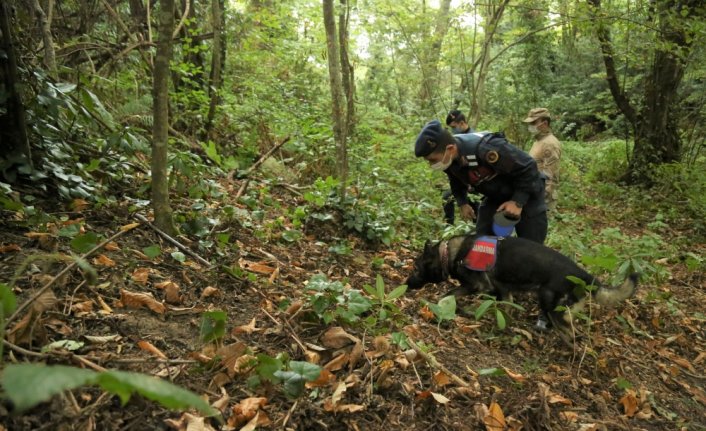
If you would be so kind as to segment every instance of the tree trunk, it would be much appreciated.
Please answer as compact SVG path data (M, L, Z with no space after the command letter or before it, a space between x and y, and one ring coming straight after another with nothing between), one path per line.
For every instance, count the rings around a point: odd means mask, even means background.
M215 115L218 104L219 95L221 84L221 76L223 60L223 55L225 48L222 39L223 20L224 16L222 7L223 5L223 0L212 0L212 16L213 38L209 92L210 100L205 129L205 136L210 136Z
M44 64L51 77L56 77L56 71L57 73L55 53L51 31L51 17L53 12L54 0L48 0L47 5L47 12L44 11L39 0L34 0L33 2L34 12L40 26L44 48Z
M355 93L354 70L349 57L349 27L350 5L349 0L340 0L341 9L339 12L339 33L340 55L343 88L346 99L346 117L344 135L351 136L355 127Z
M336 160L337 174L341 182L341 186L340 193L342 199L345 195L345 190L348 172L347 151L346 138L344 124L344 106L340 65L340 58L337 39L333 0L323 0L323 15L327 41L327 53L332 103L332 120L335 144L336 146Z
M172 56L172 33L174 26L174 0L160 0L158 41L155 62L153 80L153 136L151 166L152 176L151 190L152 194L152 203L155 219L155 225L170 235L174 235L176 231L172 217L169 196L167 171L168 165L168 131L169 127L168 104L169 66Z
M625 178L629 182L649 185L651 181L650 171L657 165L680 160L681 146L677 123L679 108L677 101L677 91L683 77L693 38L688 35L689 20L698 20L700 0L685 1L665 0L652 2L655 9L654 17L658 20L660 41L655 47L651 70L647 73L643 106L638 112L632 105L620 85L615 66L610 30L601 19L601 0L589 0L592 16L596 25L596 33L601 45L609 88L617 106L632 126L634 133L634 149Z
M0 57L0 77L4 86L6 100L0 103L0 107L5 106L6 110L5 114L0 114L0 156L6 157L16 154L24 154L28 164L32 166L31 152L29 144L24 106L17 90L19 83L17 72L17 63L12 35L12 27L10 23L10 12L8 3L3 0L0 4L0 31L2 35L2 50L5 55Z
M427 49L424 50L421 64L422 80L422 85L420 91L420 99L422 112L432 115L436 115L436 109L434 97L434 89L437 88L438 72L438 62L440 57L441 49L444 39L448 31L449 21L449 12L451 0L441 0L440 6L435 21L434 31Z

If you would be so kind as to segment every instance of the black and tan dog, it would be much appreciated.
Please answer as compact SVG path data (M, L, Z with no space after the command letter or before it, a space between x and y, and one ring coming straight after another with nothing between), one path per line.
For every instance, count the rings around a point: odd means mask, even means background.
M452 278L461 282L461 287L451 292L455 294L490 293L501 299L514 291L536 291L542 315L537 324L537 329L544 329L547 321L566 330L572 316L585 306L586 297L576 283L567 277L572 276L582 280L589 287L593 301L599 304L609 306L618 304L632 296L637 286L638 274L631 274L621 286L613 288L602 287L597 279L581 268L569 258L558 252L541 244L521 238L512 237L498 240L495 266L487 271L473 271L466 266L465 259L478 237L474 235L456 237L433 244L427 241L423 252L415 261L413 271L406 282L409 289L418 289L429 283L436 283ZM555 311L559 305L567 307L564 311Z

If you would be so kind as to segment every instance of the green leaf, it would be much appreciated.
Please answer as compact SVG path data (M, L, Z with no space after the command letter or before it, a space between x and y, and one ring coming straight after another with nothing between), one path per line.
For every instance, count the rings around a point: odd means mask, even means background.
M498 328L501 330L505 329L506 325L506 322L505 317L501 309L496 309L496 320Z
M200 335L202 342L207 343L217 339L221 339L225 334L225 329L227 317L226 313L223 311L217 310L203 313L200 330Z
M16 307L16 298L10 287L4 283L0 283L0 311L3 313L0 322L4 321L4 317L11 315L15 311Z
M275 373L282 370L284 366L283 361L277 358L273 358L267 355L263 354L257 355L258 363L256 367L256 371L259 376L264 379L270 381L274 383L279 383L280 379L275 376Z
M121 399L123 406L130 398L132 393L136 392L149 399L153 400L170 409L177 409L181 410L193 407L197 409L203 414L210 416L218 414L216 410L209 406L209 404L197 395L187 390L161 379L143 374L113 370L99 374L98 381L101 387L109 392L117 394Z
M186 259L185 254L179 251L175 251L171 253L172 258L182 263L185 262Z
M289 371L275 371L275 376L280 379L284 382L284 391L287 396L291 398L296 398L300 396L303 392L305 385L305 379L299 374L295 372Z
M76 236L70 243L73 250L79 253L86 253L95 247L98 243L98 237L94 232L90 232L85 234Z
M396 299L400 297L405 293L407 289L407 285L400 285L387 295L387 300L392 300Z
M313 381L319 378L322 368L318 365L311 363L303 361L290 361L289 366L292 371L296 372L304 377L308 381Z
M620 389L629 389L633 387L632 383L622 377L618 377L616 382L616 386Z
M501 368L489 368L485 369L482 369L477 372L481 376L501 376L506 374L506 372Z
M382 301L385 297L385 293L384 282L380 274L377 274L376 279L376 292L377 298Z
M156 245L152 245L150 246L144 247L142 250L145 255L151 259L155 259L157 257L161 254L161 250L160 246Z
M59 230L58 235L59 237L72 238L76 237L79 234L81 230L81 224L77 223L73 223L73 224L68 225Z
M495 302L496 301L492 299L488 299L483 302L478 308L475 312L475 320L479 320Z
M453 320L456 316L456 305L455 296L451 295L445 297L440 300L438 304L429 303L428 306L436 316L439 321L448 320Z
M49 399L54 395L94 382L96 375L94 371L65 366L48 366L41 364L11 364L4 369L1 380L6 394L12 401L18 411L23 411Z
M356 315L359 315L369 310L372 306L371 302L358 291L354 290L350 292L348 302L347 302L349 310Z

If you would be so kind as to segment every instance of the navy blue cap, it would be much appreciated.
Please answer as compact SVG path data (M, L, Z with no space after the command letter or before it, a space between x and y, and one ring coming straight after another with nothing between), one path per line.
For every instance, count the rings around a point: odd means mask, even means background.
M466 121L464 114L459 110L453 110L448 113L448 114L446 118L446 125L450 125L452 122L461 121Z
M416 140L415 147L415 157L425 157L432 153L438 146L441 140L442 134L444 130L439 120L432 120L425 125L422 129Z

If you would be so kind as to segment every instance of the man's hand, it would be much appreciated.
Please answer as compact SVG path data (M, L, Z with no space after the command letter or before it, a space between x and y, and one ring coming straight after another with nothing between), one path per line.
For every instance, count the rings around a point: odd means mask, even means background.
M460 212L463 219L468 220L473 220L475 217L475 213L472 207L468 204L463 204L465 205L460 206Z
M520 218L522 210L522 207L518 206L515 201L507 201L502 204L498 207L497 211L504 211L507 215L511 217Z

